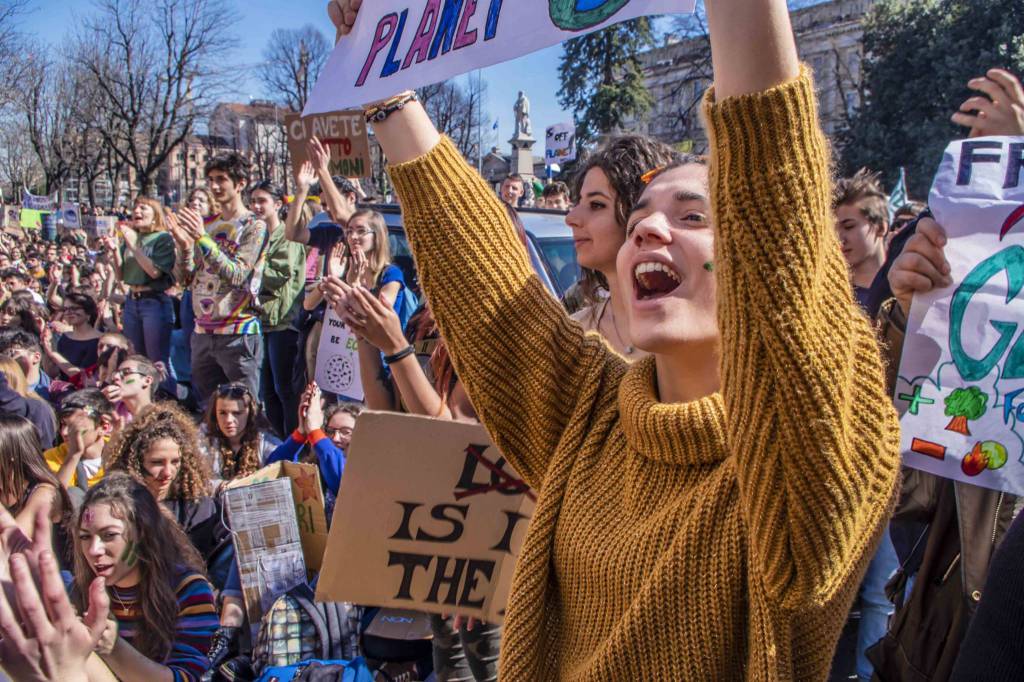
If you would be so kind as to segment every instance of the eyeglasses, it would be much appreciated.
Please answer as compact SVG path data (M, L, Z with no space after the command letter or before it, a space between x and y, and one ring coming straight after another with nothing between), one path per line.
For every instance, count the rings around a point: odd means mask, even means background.
M130 375L134 375L145 376L144 373L138 370L128 369L123 370L119 369L110 374L111 378L118 378L123 379Z
M83 312L83 308L76 306L66 306L61 309L62 313L70 313Z
M323 430L328 437L332 439L339 435L350 437L354 431L349 427L345 427L338 429L331 429L325 427Z
M894 221L891 225L890 231L898 231L902 229L908 225L913 222L914 218L902 218Z
M236 383L228 383L218 387L217 394L220 397L226 397L234 399L239 399L244 397L250 395L248 388L245 385Z
M353 229L348 229L344 230L344 234L349 238L354 237L363 237L372 233L373 231L368 228L357 228Z

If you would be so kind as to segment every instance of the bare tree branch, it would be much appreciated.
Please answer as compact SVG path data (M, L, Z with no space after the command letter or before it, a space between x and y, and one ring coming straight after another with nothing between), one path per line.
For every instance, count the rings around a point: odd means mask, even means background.
M281 102L294 111L300 111L304 108L314 85L330 54L331 48L330 43L318 29L310 24L298 29L275 29L263 53L264 61L257 72L270 98Z

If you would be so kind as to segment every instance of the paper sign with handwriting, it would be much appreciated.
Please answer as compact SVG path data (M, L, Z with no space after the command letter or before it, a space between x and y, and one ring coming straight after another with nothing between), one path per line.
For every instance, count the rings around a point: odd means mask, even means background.
M402 92L445 80L476 69L507 61L620 22L646 15L692 12L695 0L376 0L363 3L351 34L340 40L321 74L303 113L307 115L364 105Z
M928 201L937 221L945 228L949 240L945 248L954 284L914 298L894 398L901 415L902 445L905 464L947 478L1021 495L1024 489L1024 290L1024 138L989 137L953 142L947 148Z

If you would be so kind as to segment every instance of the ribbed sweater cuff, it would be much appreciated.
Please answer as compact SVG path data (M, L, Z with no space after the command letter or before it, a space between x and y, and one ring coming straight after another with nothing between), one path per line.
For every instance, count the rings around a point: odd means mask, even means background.
M321 441L328 438L327 434L321 429L316 429L309 434L307 442L311 445L315 445Z
M298 444L303 444L307 443L307 436L303 433L296 429L291 435L291 439Z
M711 144L719 153L718 159L722 173L728 175L733 163L773 170L782 166L789 167L800 166L823 151L824 139L817 124L817 105L812 73L805 65L801 65L798 77L762 92L727 98L717 103L713 87L705 95L703 109Z

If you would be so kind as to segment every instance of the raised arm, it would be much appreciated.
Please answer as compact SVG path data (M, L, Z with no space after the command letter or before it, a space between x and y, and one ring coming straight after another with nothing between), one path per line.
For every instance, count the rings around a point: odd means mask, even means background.
M818 126L815 92L809 72L800 70L784 0L712 0L708 7L716 86L707 96L705 110L712 152L710 185L716 227L715 266L722 347L722 383L727 412L727 434L736 462L743 516L748 522L752 556L771 599L785 608L802 608L834 599L873 549L894 499L899 461L897 418L885 391L882 364L873 331L853 301L845 264L832 229L828 146Z
M572 322L537 277L500 201L486 182L465 161L451 141L440 137L420 103L411 102L375 127L376 135L392 164L391 177L403 208L403 219L425 291L450 350L454 365L480 416L500 449L529 484L539 487L570 417L587 385L600 383L599 373L617 362L597 337L585 337L581 327Z
M312 164L306 160L296 173L296 192L285 221L285 237L291 241L303 244L308 244L310 239L310 231L307 224L302 221L302 211L308 196L309 189L315 177Z

